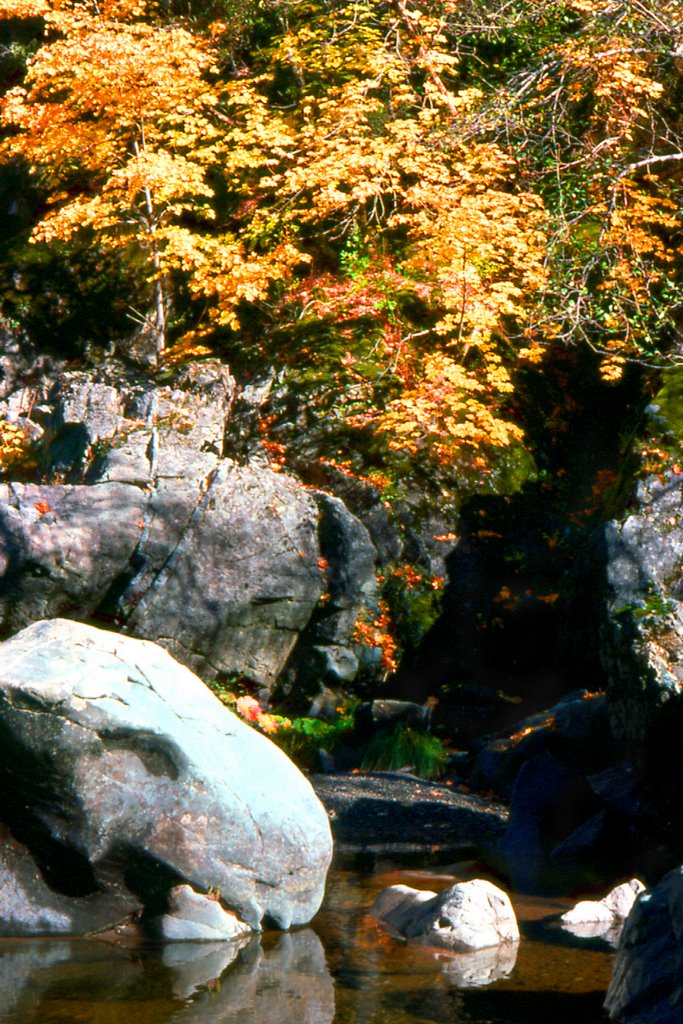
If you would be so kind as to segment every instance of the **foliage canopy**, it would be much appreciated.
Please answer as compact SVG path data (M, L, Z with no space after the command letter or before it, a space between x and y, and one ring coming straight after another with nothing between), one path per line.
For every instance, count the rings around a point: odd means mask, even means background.
M540 365L553 345L581 341L601 354L604 378L617 379L626 361L680 361L680 332L683 14L676 0L271 0L188 0L0 0L4 132L0 146L6 174L23 174L22 211L3 242L5 311L29 324L48 314L55 329L78 322L79 295L102 294L102 280L117 282L109 295L111 324L127 309L147 328L159 361L218 351L251 374L273 367L286 376L318 438L318 453L348 461L348 440L363 451L363 466L394 477L431 480L447 495L470 473L483 485L514 465L524 440L514 400L519 367ZM51 284L47 296L35 284L57 261L72 285ZM276 414L263 430L275 449L290 441Z

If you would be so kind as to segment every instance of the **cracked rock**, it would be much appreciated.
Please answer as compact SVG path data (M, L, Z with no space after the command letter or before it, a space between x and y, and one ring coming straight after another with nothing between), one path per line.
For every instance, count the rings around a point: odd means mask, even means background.
M309 784L279 748L228 711L199 679L156 645L59 618L34 624L0 646L0 816L17 843L5 847L1 865L0 917L7 935L82 934L113 927L141 908L151 919L168 912L171 889L185 884L200 892L220 894L221 903L240 923L258 931L264 920L281 928L307 923L319 907L332 848L328 817Z

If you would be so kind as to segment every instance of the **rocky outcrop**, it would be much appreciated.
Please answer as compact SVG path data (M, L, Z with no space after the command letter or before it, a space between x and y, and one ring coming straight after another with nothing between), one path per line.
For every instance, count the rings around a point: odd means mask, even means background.
M346 507L342 501L321 491L310 491L319 509L318 535L320 550L320 566L324 576L324 596L301 636L281 679L280 694L287 697L294 691L309 699L319 695L324 687L344 686L353 681L360 672L380 673L381 652L354 641L354 630L360 615L370 619L378 614L379 587L375 572L378 553L365 526Z
M383 891L372 906L369 913L402 937L423 945L446 948L456 952L470 952L519 941L519 931L514 911L507 894L486 880L477 879L457 884L437 894L431 891L420 891L404 885L392 886Z
M307 922L319 907L332 850L328 818L307 781L279 749L228 711L198 679L157 645L65 620L35 623L0 647L0 775L3 797L1 815L17 842L3 853L1 918L5 930L17 935L86 933L113 927L140 911L144 919L173 911L170 891L181 884L218 896L223 906L253 930L266 921L283 928Z
M365 611L372 619L379 595L373 568L377 555L366 529L337 498L309 491L290 475L272 470L261 458L244 465L226 456L237 387L226 366L215 360L187 366L164 384L133 375L117 364L105 364L96 372L59 372L49 387L41 377L35 393L11 390L19 381L8 376L4 412L9 417L39 409L44 483L0 483L0 634L6 636L39 619L60 615L115 625L120 631L159 642L204 679L241 674L269 690L289 663L285 692L300 689L308 697L326 683L349 684L360 671L379 671L368 650L353 637L356 618Z
M122 631L160 642L183 662L208 679L223 674L243 674L269 686L283 666L322 593L322 576L317 564L317 517L314 504L294 481L265 469L242 467L223 459L201 482L185 477L173 486L145 487L116 480L87 485L0 484L0 620L6 636L41 618L63 615L115 622Z
M608 600L608 618L603 634L603 657L608 674L612 730L617 740L630 749L635 757L640 757L665 704L680 704L683 690L683 607L681 585L683 573L683 486L680 472L672 472L646 478L637 485L632 510L622 521L609 523L606 529Z
M670 1024L683 1018L683 867L669 873L655 888L639 897L626 923L619 947L605 1003L610 1019L623 1024Z
M664 375L664 385L646 412L647 418L641 426L645 438L633 455L630 484L621 483L629 502L621 517L605 525L604 550L607 583L604 620L601 631L601 654L608 677L608 693L612 734L644 783L652 815L658 816L660 833L678 850L676 864L683 842L683 796L678 780L683 769L680 740L683 721L683 503L681 391L680 368Z

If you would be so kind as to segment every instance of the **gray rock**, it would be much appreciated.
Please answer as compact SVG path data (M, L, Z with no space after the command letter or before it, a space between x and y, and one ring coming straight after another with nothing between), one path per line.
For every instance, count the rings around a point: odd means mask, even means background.
M325 597L301 638L288 663L283 682L282 695L287 696L293 692L312 697L321 692L324 686L339 686L353 681L361 668L371 672L379 668L378 652L356 642L354 634L357 622L362 615L371 620L378 614L380 593L375 571L378 554L363 523L349 512L341 499L315 490L312 494L317 504L320 515L318 531L322 571L324 575Z
M326 574L330 603L337 609L351 608L372 601L376 601L378 588L375 572L377 553L366 528L346 507L340 499L319 491L312 493L320 510L320 523L319 528L321 553L328 563Z
M560 921L562 929L581 939L601 938L616 947L624 924L639 894L645 890L645 886L636 878L615 887L604 897L598 901L585 900L578 903L569 911L561 915Z
M287 476L222 460L190 515L176 544L169 550L164 538L168 523L177 523L177 499L171 489L156 495L149 508L150 528L138 553L146 565L119 600L128 633L157 640L183 662L208 679L219 673L244 674L268 687L276 680L322 592L322 575L317 563L317 516L315 505L300 486ZM167 552L163 565L155 572L161 551ZM151 548L157 557L144 557Z
M118 430L122 401L118 389L111 385L93 380L91 375L82 371L64 373L60 378L54 401L54 424L53 429L56 433L68 426L80 426L84 428L84 435L89 445L114 437Z
M645 885L636 878L615 887L604 897L600 900L594 901L582 900L571 910L561 915L561 921L566 924L600 923L610 926L616 922L626 920L635 902L637 895L645 890Z
M171 891L166 912L155 923L159 937L166 941L189 941L212 942L238 939L251 933L251 928L222 906L218 897L214 898L197 892L188 885L175 886Z
M457 884L438 894L431 891L420 891L404 885L391 886L380 894L370 910L370 914L387 925L402 937L424 945L447 948L456 951L475 951L505 943L519 942L519 931L514 911L507 894L486 880L476 879L471 881Z
M153 489L112 480L90 486L0 484L0 628L7 635L38 619L62 615L114 619L129 633L160 642L181 660L210 679L219 673L247 675L268 687L280 672L319 599L323 584L318 562L316 507L303 489L286 476L209 457L214 465L205 484L188 478L163 480Z
M362 702L356 710L355 721L358 735L364 739L368 738L382 730L390 730L397 726L422 730L428 730L431 717L431 707L420 705L410 701L389 700L377 699L377 700Z
M683 1020L683 867L672 871L653 889L639 896L627 921L620 942L605 1002L610 1018L623 1024L671 1024Z
M6 796L5 819L38 864L50 866L50 887L63 890L79 865L80 896L95 892L130 898L132 892L150 910L162 903L173 886L184 882L199 890L220 892L223 905L254 929L266 919L283 928L307 922L319 907L332 850L328 818L307 781L276 746L231 714L202 683L158 646L65 620L36 623L0 646L0 775Z
M6 636L36 620L66 614L85 616L95 611L111 586L133 557L143 530L148 497L137 488L112 483L96 487L59 485L0 484L0 627Z
M680 582L683 575L683 498L680 476L670 474L661 481L653 477L641 482L637 490L634 512L621 521L607 524L605 531L608 595L606 624L603 632L602 657L608 673L611 722L614 737L637 757L662 706L672 699L679 699L683 684L683 608Z
M26 848L13 837L6 825L0 825L0 937L27 936L87 934L102 931L123 923L142 910L142 905L132 893L116 892L92 892L82 896L68 896L52 888L46 883L39 865ZM75 870L79 869L78 857L74 857L72 862ZM45 867L50 867L44 857L40 859Z

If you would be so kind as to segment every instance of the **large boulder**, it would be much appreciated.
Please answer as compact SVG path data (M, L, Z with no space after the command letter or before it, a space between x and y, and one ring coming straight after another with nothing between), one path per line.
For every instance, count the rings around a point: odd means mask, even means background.
M477 879L457 884L438 894L401 885L392 886L380 893L369 913L401 936L419 944L447 948L456 952L468 952L519 941L519 931L514 911L507 894L486 880Z
M124 631L160 642L177 658L208 679L220 674L244 674L267 686L277 677L322 593L322 573L318 566L317 506L294 480L261 467L241 467L229 460L215 461L205 480L168 477L144 487L139 483L111 477L93 485L0 484L0 628L6 636L39 619L60 615L114 621Z
M655 888L639 897L627 920L621 939L605 1003L610 1018L620 1024L671 1024L683 1020L683 866L667 875Z
M120 631L159 642L183 663L206 678L245 675L269 692L280 679L280 697L290 697L304 708L323 685L349 685L358 675L381 674L381 652L356 638L356 621L372 621L378 614L379 590L374 564L380 557L367 529L339 498L304 487L295 477L269 466L259 439L245 462L244 452L232 443L240 431L240 393L228 367L216 360L194 363L156 381L110 360L89 371L56 371L36 390L19 388L19 377L9 375L0 411L40 435L41 483L0 483L0 636L8 636L36 620L60 615L114 625Z
M99 630L67 619L37 622L0 646L0 815L20 846L1 864L3 882L0 919L13 934L83 933L117 925L136 910L151 918L167 911L171 890L179 884L219 897L222 905L251 928L259 929L264 921L283 928L307 922L319 909L332 847L327 815L304 777L276 746L230 713L193 674L155 644ZM38 880L34 890L29 883L31 865ZM46 912L35 903L45 897Z

